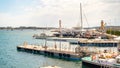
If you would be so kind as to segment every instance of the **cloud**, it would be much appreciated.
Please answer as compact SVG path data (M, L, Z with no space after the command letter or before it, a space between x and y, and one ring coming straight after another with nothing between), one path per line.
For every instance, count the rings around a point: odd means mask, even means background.
M120 3L120 0L104 0L101 2L112 3L112 4L115 3Z
M17 3L21 3L19 5L15 5L13 12L4 13L0 13L0 25L3 26L9 25L14 26L19 26L23 25L28 26L51 26L58 27L58 20L61 19L63 27L73 27L77 25L77 23L80 23L80 17L79 6L80 2L82 3L83 13L83 22L85 27L99 26L102 19L107 23L109 22L114 23L114 21L112 20L116 19L117 26L118 25L120 25L119 23L120 21L120 13L119 15L120 9L118 8L117 8L120 4L119 0L114 0L116 1L110 0L104 0L106 1L100 0L80 0L82 1L78 0L29 0L31 1L30 3L26 5L26 3L22 4L25 1L21 2L18 1ZM87 17L88 23L91 25L89 26L88 26L86 21L85 16ZM17 12L14 12L15 11Z

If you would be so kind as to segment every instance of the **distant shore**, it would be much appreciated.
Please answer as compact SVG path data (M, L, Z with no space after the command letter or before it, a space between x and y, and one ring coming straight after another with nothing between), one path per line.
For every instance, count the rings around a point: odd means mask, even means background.
M3 29L12 30L18 30L31 29L35 30L38 29L57 29L54 27L0 27L0 30L5 30Z
M28 27L24 26L19 26L21 27L0 27L0 30L5 30L3 29L12 30L19 30L30 29L34 30L39 29L59 29L56 27L41 27L29 26ZM120 26L106 26L105 28L106 30L110 29L120 31ZM87 29L92 28L99 29L99 26L95 27L84 28Z

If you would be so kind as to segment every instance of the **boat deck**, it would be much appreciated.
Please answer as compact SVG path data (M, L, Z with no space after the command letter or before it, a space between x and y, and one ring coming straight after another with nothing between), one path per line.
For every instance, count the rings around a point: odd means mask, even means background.
M96 61L92 61L91 57L85 57L83 58L82 59L82 63L83 67L86 66L84 67L94 68L92 67L99 68L120 68L120 63L119 65L115 64L117 65L110 63L100 62Z

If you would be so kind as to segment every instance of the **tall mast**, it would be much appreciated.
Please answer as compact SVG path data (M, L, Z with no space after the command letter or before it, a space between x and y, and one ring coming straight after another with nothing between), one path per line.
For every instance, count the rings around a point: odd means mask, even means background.
M60 37L62 37L62 33L61 26L61 20L59 20L59 25Z
M59 20L59 28L60 34L60 38L62 38L62 34L61 25L61 20ZM59 49L61 52L61 42L60 40L60 45Z
M81 30L83 28L83 24L82 15L82 6L80 2L80 15L81 21L80 19L81 23Z

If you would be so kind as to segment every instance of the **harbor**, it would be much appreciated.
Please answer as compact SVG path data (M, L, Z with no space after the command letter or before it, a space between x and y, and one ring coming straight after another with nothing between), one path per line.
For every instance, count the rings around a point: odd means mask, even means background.
M32 68L36 67L37 68L41 67L54 65L59 66L62 68L82 68L82 62L77 60L77 62L69 61L68 59L64 58L63 59L58 57L57 59L57 57L47 56L43 54L44 55L40 54L33 54L35 53L31 51L29 52L30 51L27 52L23 50L24 51L19 51L17 50L17 46L24 46L23 43L26 39L28 43L27 45L33 46L31 47L34 49L36 49L32 47L36 46L34 47L39 47L40 45L40 48L45 49L41 47L43 46L44 48L45 44L45 40L41 39L37 40L38 39L34 39L31 37L34 33L42 31L40 30L34 31L32 30L26 30L22 31L16 30L12 31L0 31L1 33L1 40L6 43L1 43L1 46L0 51L1 51L0 55L0 59L1 67L4 68L14 67L21 68L21 67L24 68ZM75 46L77 45L70 44L71 45L71 49L67 49L65 48L69 48L69 44L68 42L62 42L61 40L61 47L62 45L61 50L64 51L70 51L75 53L76 52L72 49L76 49L73 47L76 47L80 45ZM108 49L112 51L116 51L117 49L113 44L113 47L109 48L111 47L98 47L100 48L94 47L88 47L88 49L94 52L99 52L98 48L99 49L102 51L105 49ZM55 50L54 45L55 47L55 41L47 41L47 44L46 45L51 49ZM60 41L56 41L57 49L58 51L60 46ZM85 50L87 49L83 47L82 49ZM11 64L12 61L15 64ZM81 57L81 59L83 58L85 57ZM4 60L9 60L7 61ZM88 65L83 65L86 66ZM4 33L4 37L3 35ZM68 65L69 63L69 67Z
M72 29L62 28L62 23L60 19L59 22L59 28L51 31L49 32L56 32L51 35L46 35L50 33L44 32L39 34L35 34L32 36L34 39L41 40L39 39L45 40L45 45L31 45L26 42L25 41L22 45L18 45L17 47L17 51L20 51L29 53L43 55L52 58L56 58L72 61L82 61L82 68L86 67L85 68L89 67L89 68L94 66L96 68L107 67L118 68L120 67L119 63L120 57L119 58L120 45L120 41L119 36L105 33L107 32L105 24L107 24L102 20L101 19L101 24L99 28L100 29L85 29L83 28L82 13L82 7L80 2L80 14L81 20L80 18L81 23L82 24L77 26L79 27L73 27ZM48 46L47 41L55 41L55 44L51 46ZM66 44L64 47L61 44L61 40L63 42L67 42L69 43L68 47ZM71 44L75 44L78 46L72 46L75 48L71 48ZM56 45L56 41L58 41L60 44L61 45Z
M97 0L93 1L87 0L37 0L9 0L11 1L4 0L0 0L0 33L0 68L120 68L120 13L120 9L116 8L116 7L120 6L120 1L116 0L103 0L105 1Z

